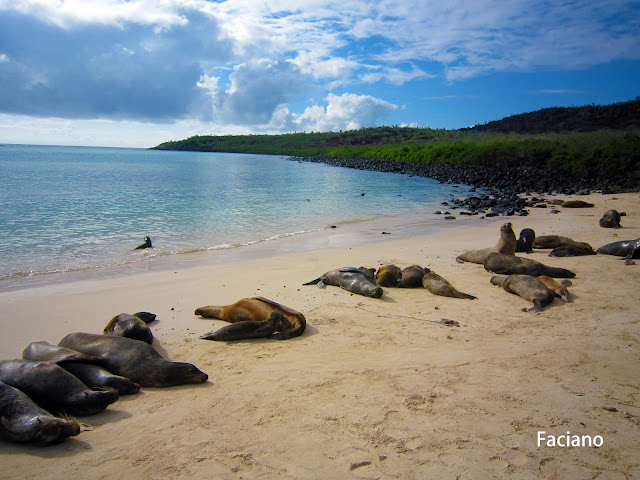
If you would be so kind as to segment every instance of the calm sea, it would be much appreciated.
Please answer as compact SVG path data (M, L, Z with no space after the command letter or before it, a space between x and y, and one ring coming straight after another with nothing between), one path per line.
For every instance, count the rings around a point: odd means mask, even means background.
M429 179L398 174L354 170L313 163L303 163L280 156L189 152L173 152L138 149L14 145L0 145L0 287L21 279L62 272L88 270L149 262L161 257L187 258L191 254L241 248L261 242L274 242L293 235L303 236L329 227L405 213L432 212L454 189ZM148 234L155 248L148 250L133 250ZM463 195L465 187L458 187L454 193Z

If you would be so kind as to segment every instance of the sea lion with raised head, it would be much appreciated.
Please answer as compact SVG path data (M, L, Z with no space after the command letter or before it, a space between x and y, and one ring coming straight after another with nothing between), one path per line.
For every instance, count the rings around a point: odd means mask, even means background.
M558 247L568 246L587 251L593 250L590 244L583 242L579 242L567 237L555 235L544 235L542 236L536 236L533 245L534 248L539 249L554 249Z
M512 228L512 224L509 221L501 226L499 240L495 247L469 251L460 255L455 259L459 263L468 262L482 264L489 254L495 252L502 253L508 255L514 255L516 247L516 238Z
M380 267L375 274L375 279L376 283L382 287L396 287L402 276L401 270L397 265L388 264Z
M535 277L540 281L550 290L554 293L556 297L561 298L564 303L572 302L572 299L567 288L567 287L572 285L572 282L566 279L561 282L558 282L554 279L548 276L543 275Z
M420 265L413 265L402 269L401 274L401 278L397 285L398 288L419 288L423 287L423 279L424 275L430 272L429 268L418 266Z
M0 381L0 437L9 441L22 443L31 442L45 445L59 443L70 437L78 435L80 431L80 426L76 420L71 418L59 418L52 415L40 407L22 391Z
M435 295L466 299L476 299L477 297L461 292L456 289L445 279L432 271L423 276L422 283L425 288Z
M612 228L617 229L621 228L621 223L620 225L621 217L620 213L617 210L613 209L604 213L602 218L599 221L599 225L604 228Z
M628 259L635 259L640 258L640 238L633 240L625 240L611 243L603 246L597 249L597 253L622 257L626 257Z
M540 312L546 306L552 303L554 298L554 293L550 290L539 280L534 277L529 275L512 274L508 276L493 276L490 280L492 284L500 286L506 291L510 293L515 294L533 303L533 307L528 309L524 308L521 310Z
M520 231L519 237L516 243L516 247L515 251L518 252L531 253L534 251L532 249L535 238L535 231L530 228L525 228Z
M194 313L205 318L213 318L229 322L233 324L222 328L216 332L208 333L200 337L204 339L225 341L249 338L263 338L268 337L280 340L284 340L298 336L304 332L306 325L306 319L303 314L295 310L263 297L254 297L252 298L244 298L230 305L222 306L206 306L196 309ZM280 333L274 334L275 330Z
M337 269L331 270L325 273L321 276L302 285L309 285L316 284L319 288L323 288L327 285L338 286L353 293L374 298L380 298L383 294L383 290L380 286L376 284L374 278L369 271L352 267L345 267Z
M111 373L125 377L143 387L166 387L187 384L194 384L205 383L209 377L192 364L184 362L173 362L165 359L148 343L124 337L107 335L76 332L67 335L60 341L58 345L101 358L104 363L104 367Z
M103 411L111 404L118 400L119 394L115 389L109 389L98 391L91 390L79 379L55 363L26 360L9 360L0 362L0 381L19 389L27 395L42 408L54 414L64 414L78 416L94 415Z
M569 270L562 268L548 266L534 260L515 256L516 255L507 255L494 252L488 255L484 263L484 267L487 271L499 274L517 274L537 276L544 275L556 278L572 278L576 275Z
M134 314L122 313L112 318L104 329L104 334L111 335L116 335L143 341L150 344L153 344L153 333L147 324L155 320L156 315L148 312L139 312Z
M140 250L150 248L152 248L152 243L150 237L146 236L144 239L144 243L136 247L135 250Z

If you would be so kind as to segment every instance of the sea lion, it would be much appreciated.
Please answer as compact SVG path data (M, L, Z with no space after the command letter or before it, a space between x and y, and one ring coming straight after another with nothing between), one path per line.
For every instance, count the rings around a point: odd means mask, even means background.
M456 289L445 279L432 271L423 276L422 283L424 287L434 294L448 297L468 299L476 299L477 297L461 292Z
M27 360L56 363L64 363L79 362L91 364L103 365L103 360L98 357L55 345L50 344L44 341L33 342L26 347L23 352L22 358Z
M484 263L484 267L487 271L500 274L517 274L537 276L544 275L556 278L574 278L576 274L566 269L548 266L534 260L515 256L516 255L507 255L494 252L488 255Z
M374 277L368 271L352 267L345 267L337 269L331 270L325 273L321 276L309 282L302 284L307 285L317 284L319 288L323 288L327 285L338 286L353 293L374 298L380 298L383 293L383 289L378 285L376 285Z
M539 280L529 275L512 274L506 277L502 276L493 276L490 280L492 284L501 286L506 291L517 295L533 303L533 307L528 309L524 308L521 310L540 312L546 306L552 303L555 294L550 290Z
M71 418L58 418L41 408L22 391L0 381L0 437L10 441L23 443L30 442L41 444L52 444L62 442L67 438L78 435L80 431L80 426L77 421Z
M108 389L96 391L90 389L76 377L55 363L26 360L9 360L0 362L0 381L19 389L27 395L42 408L54 414L64 414L78 416L94 415L103 411L111 404L118 400L119 394L115 389Z
M401 278L397 285L398 288L419 288L423 287L423 283L422 283L424 275L430 272L429 268L418 266L420 265L413 265L403 269L401 272Z
M571 281L565 280L559 283L552 278L548 276L543 275L535 277L540 281L550 290L556 295L554 296L561 298L563 302L567 303L572 302L572 300L567 288L566 287L572 285Z
M395 265L389 264L380 267L375 274L375 280L377 284L383 287L396 287L398 283L402 276L401 269Z
M579 200L572 200L568 201L565 201L560 204L564 208L590 208L594 207L594 204Z
M269 337L280 340L284 340L298 336L304 332L306 325L306 320L303 314L295 310L263 297L255 297L251 298L244 298L230 305L222 306L211 305L198 308L194 313L205 318L213 318L234 323L215 332L205 334L199 338L211 340L234 340L246 338L260 338ZM274 331L280 332L274 335Z
M535 231L529 228L525 228L520 231L519 238L516 243L516 247L515 251L518 252L532 253L533 251L532 249L535 238Z
M552 249L564 246L569 246L588 251L593 249L590 244L583 242L579 242L567 237L555 235L544 235L542 236L536 236L533 245L534 248L541 249Z
M172 362L163 358L152 346L145 342L118 336L83 333L77 332L66 335L59 343L60 346L102 358L106 369L111 373L125 377L143 387L166 387L187 384L199 384L207 381L208 375L202 372L193 365L185 362Z
M144 239L144 243L136 247L135 250L139 250L143 249L152 248L152 243L150 237L146 236Z
M555 257L570 257L590 255L594 255L597 253L591 249L587 250L570 246L562 246L555 248L550 252L548 256Z
M139 312L132 315L127 313L122 313L112 318L104 329L104 333L108 335L116 335L143 341L150 344L153 344L153 333L147 324L155 320L156 315L148 312Z
M501 226L499 240L495 247L469 251L457 257L456 260L459 263L468 262L482 264L486 258L490 253L495 252L511 255L515 255L516 242L516 238L512 228L512 224L509 221Z
M625 257L628 259L636 258L634 259L640 258L640 238L633 240L625 240L611 243L603 246L597 249L597 253Z
M620 213L616 210L612 209L605 212L603 216L599 221L599 225L604 228L612 228L617 229L622 227L620 223L621 217Z

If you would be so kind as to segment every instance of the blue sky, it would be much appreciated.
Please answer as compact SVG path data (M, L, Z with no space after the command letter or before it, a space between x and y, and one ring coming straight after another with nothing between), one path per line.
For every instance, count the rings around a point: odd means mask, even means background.
M0 0L0 143L16 143L147 147L197 134L227 134L343 130L378 125L401 125L454 129L551 106L604 105L640 97L640 1L540 0L381 0L215 1L193 0Z

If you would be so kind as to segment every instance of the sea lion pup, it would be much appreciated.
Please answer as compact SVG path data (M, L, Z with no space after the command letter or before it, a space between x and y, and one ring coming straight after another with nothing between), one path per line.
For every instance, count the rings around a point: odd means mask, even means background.
M565 201L560 204L564 208L590 208L594 207L594 204L579 200L572 200L568 201Z
M536 236L533 245L534 248L539 249L553 249L564 246L569 246L588 251L593 250L590 244L583 242L579 242L567 237L555 235L544 235L542 236Z
M401 269L395 265L389 264L380 267L375 274L375 280L377 284L383 287L396 287L402 276Z
M152 243L150 237L146 236L144 239L144 243L136 247L135 250L139 250L143 249L152 248Z
M64 414L78 416L94 415L103 411L111 404L118 400L119 396L118 392L113 389L98 391L91 390L76 377L55 363L24 360L11 360L0 362L0 381L19 389L27 395L42 408L54 414Z
M153 333L147 324L155 320L156 315L148 312L139 312L132 315L127 313L122 313L112 318L104 329L104 334L111 335L116 335L143 341L150 344L153 344Z
M599 221L599 225L604 228L612 228L616 229L621 228L621 223L620 225L621 217L620 213L616 210L612 209L605 212L603 216Z
M628 259L636 258L640 258L640 238L633 240L625 240L611 243L603 246L597 249L597 253L625 257Z
M23 392L0 381L0 437L10 441L22 443L31 442L48 445L61 442L69 437L79 435L80 427L76 420L69 418L57 418L41 408Z
M572 282L568 280L564 280L559 283L552 278L551 277L542 275L535 277L540 281L550 290L556 295L554 296L561 298L564 303L573 302L567 288L567 286L571 286Z
M512 224L509 221L501 226L499 240L495 247L469 251L457 257L456 260L459 263L468 262L482 264L488 255L493 252L497 252L509 255L514 255L516 247L516 238L512 228Z
M345 267L337 269L331 270L325 273L321 276L309 282L302 284L307 285L317 284L319 288L323 288L327 285L338 286L353 293L374 298L380 298L383 294L383 289L378 285L376 285L374 278L369 271L352 267Z
M144 342L123 337L99 334L93 334L76 332L66 335L58 345L103 359L105 368L111 373L125 377L143 387L166 387L187 384L199 384L207 381L208 375L202 372L193 365L185 362L172 362L163 358L152 346Z
M520 231L519 237L516 243L516 247L515 251L518 252L531 253L534 251L532 249L535 238L535 231L529 228L525 228Z
M597 253L592 249L587 250L570 246L562 246L555 248L550 252L548 256L553 257L570 257L590 255L594 255Z
M423 279L424 275L430 272L429 268L418 266L420 265L413 265L403 269L401 272L401 278L397 285L398 288L419 288L423 287Z
M555 294L545 286L541 281L534 277L529 275L512 274L508 276L493 276L490 280L492 284L500 286L506 291L517 295L533 303L533 307L527 309L523 307L522 311L531 311L540 312L546 306L552 303Z
M303 314L264 297L255 297L251 298L244 298L231 305L221 306L206 306L196 309L194 313L205 318L212 318L234 323L215 332L205 334L201 338L205 339L226 341L247 338L260 338L269 337L280 340L284 340L298 336L304 332L306 325L306 320ZM280 332L272 335L276 331Z
M477 297L461 292L456 289L445 279L432 271L423 276L422 283L424 287L434 294L448 297L468 299L476 299Z
M544 275L556 278L574 278L576 274L568 270L561 268L548 266L534 260L515 256L502 254L494 252L488 255L484 263L484 267L487 271L500 274L517 274L537 276Z

